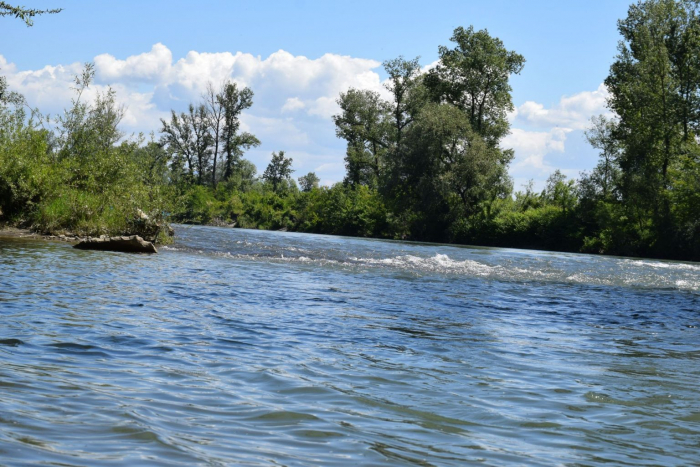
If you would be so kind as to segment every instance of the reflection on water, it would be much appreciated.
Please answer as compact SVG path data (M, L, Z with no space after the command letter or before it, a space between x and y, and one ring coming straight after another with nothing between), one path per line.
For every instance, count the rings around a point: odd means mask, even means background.
M177 242L154 257L74 250L65 244L0 238L0 464L149 465L239 464L244 465L462 465L467 462L540 465L579 464L671 465L696 463L700 431L699 360L700 265L501 249L469 248L293 234L179 226Z

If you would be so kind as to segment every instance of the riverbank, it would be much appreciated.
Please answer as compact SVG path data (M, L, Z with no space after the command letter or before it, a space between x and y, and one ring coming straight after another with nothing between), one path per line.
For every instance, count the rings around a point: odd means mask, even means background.
M5 238L20 238L51 241L59 241L73 243L77 243L85 238L83 237L68 235L46 235L35 232L29 229L20 228L9 226L0 226L0 239Z

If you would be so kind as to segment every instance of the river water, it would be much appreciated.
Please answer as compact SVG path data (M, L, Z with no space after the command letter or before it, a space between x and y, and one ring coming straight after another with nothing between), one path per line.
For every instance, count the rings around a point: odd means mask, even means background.
M700 264L501 249L476 248L218 228L177 226L177 241L153 256L74 250L68 244L0 238L0 465L182 465L456 465L688 465L700 462Z

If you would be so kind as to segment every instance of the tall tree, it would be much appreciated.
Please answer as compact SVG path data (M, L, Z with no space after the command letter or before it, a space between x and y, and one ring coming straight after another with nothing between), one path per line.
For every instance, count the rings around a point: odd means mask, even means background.
M224 174L224 178L228 179L232 176L238 165L242 156L244 150L260 145L260 141L253 135L247 132L239 133L240 125L240 116L243 110L250 108L253 103L253 92L248 88L239 89L235 83L231 82L226 82L218 98L220 104L224 112L224 123L221 134L221 141L223 145L223 151L226 156Z
M192 151L196 159L197 167L197 180L200 185L204 184L207 173L210 169L212 152L213 137L210 131L209 121L206 106L203 104L196 106L190 104L187 117L192 130Z
M423 108L407 136L407 153L400 171L407 187L405 191L412 208L419 216L418 228L422 234L436 240L443 239L445 231L452 222L475 215L488 203L505 196L511 192L511 182L507 172L507 166L512 157L512 151L502 151L487 144L479 134L472 129L468 116L454 105L431 103Z
M388 77L385 87L391 94L390 112L392 116L392 130L391 139L393 143L391 158L400 159L404 154L404 135L408 127L414 120L424 103L424 98L422 100L419 58L406 60L401 56L395 59L386 61L383 64Z
M630 6L627 17L617 23L623 39L618 45L618 54L605 83L610 91L609 106L619 120L615 135L623 149L620 156L621 180L621 193L625 202L634 205L639 217L652 216L658 238L671 239L669 229L673 223L669 194L673 184L670 171L696 143L695 137L699 127L700 77L700 22L698 16L698 2L690 0L644 0Z
M161 145L166 148L170 154L171 160L171 169L178 180L181 174L187 169L186 177L189 182L194 181L194 169L193 134L187 114L183 113L179 115L173 110L171 113L170 123L161 118Z
M525 61L523 56L506 49L501 40L490 36L487 30L475 31L472 26L466 29L458 26L450 40L456 44L454 48L439 46L439 64L427 74L425 82L434 101L452 104L466 113L474 130L485 139L488 144L495 147L510 130L506 114L513 109L509 79L512 74L519 74L523 68Z
M362 184L376 188L385 162L386 151L390 144L389 138L390 110L389 104L381 99L378 93L367 90L351 89L345 93L341 93L337 102L341 109L341 113L332 117L336 127L336 135L347 141L347 147L345 160L347 173L345 182L353 185Z
M615 121L604 116L600 115L591 120L592 126L586 130L585 135L587 140L591 146L600 151L599 156L599 163L589 176L594 183L594 185L599 187L600 193L603 200L611 200L614 196L620 175L619 163L620 153L620 146L619 141L614 137L617 130L617 125Z
M214 147L212 151L212 159L211 182L212 186L216 191L217 183L217 164L219 156L219 145L222 139L222 135L225 124L225 110L221 93L215 90L213 84L209 82L203 97L207 115L208 123L212 137Z

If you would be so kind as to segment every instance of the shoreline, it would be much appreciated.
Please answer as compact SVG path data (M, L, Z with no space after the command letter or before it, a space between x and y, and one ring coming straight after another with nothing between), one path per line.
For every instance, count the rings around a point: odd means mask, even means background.
M2 225L4 226L0 226L0 239L7 238L15 239L19 238L24 239L51 241L57 241L71 243L77 243L83 239L81 237L61 235L46 235L37 233L29 229Z

